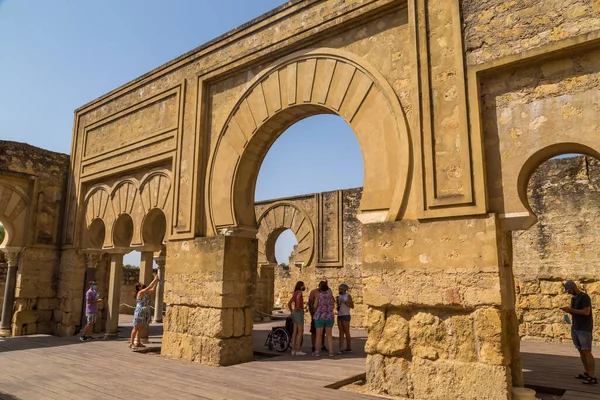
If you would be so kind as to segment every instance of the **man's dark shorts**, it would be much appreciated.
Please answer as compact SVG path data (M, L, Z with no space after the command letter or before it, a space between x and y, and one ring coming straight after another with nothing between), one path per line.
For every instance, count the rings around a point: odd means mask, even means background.
M592 332L581 330L571 330L571 336L575 347L579 350L588 351L592 349Z

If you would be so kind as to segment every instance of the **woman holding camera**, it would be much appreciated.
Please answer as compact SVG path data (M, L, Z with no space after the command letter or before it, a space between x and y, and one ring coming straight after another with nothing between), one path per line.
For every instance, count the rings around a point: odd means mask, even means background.
M148 287L140 282L135 286L136 294L136 307L134 313L133 327L130 338L129 348L146 347L141 342L139 337L141 325L150 323L152 315L150 304L150 293L154 292L156 286L158 282L158 276L156 272L153 272L154 278Z

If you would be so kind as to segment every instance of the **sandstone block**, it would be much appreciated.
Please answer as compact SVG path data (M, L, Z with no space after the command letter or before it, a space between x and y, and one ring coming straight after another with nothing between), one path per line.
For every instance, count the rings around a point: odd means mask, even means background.
M509 398L507 381L508 382L507 368L479 363L464 363L455 361L443 360L431 361L414 358L410 366L409 372L413 389L413 395L415 399L442 400L451 399L478 400L482 399L505 400Z
M244 329L244 335L246 336L250 336L252 335L253 325L253 315L254 315L253 311L251 307L248 307L244 309L245 322Z
M388 356L398 356L408 350L409 346L409 326L408 322L398 310L391 309L393 310L388 310L385 326L381 334L380 340L377 344L377 353Z
M370 390L376 393L384 393L386 381L385 380L385 369L384 356L380 354L368 354L366 362L366 377Z
M434 360L441 356L445 357L447 352L446 333L445 328L440 319L435 315L425 312L419 312L410 319L410 338L411 352L414 356L427 359Z
M365 318L366 322L365 326L368 333L368 337L367 341L365 345L365 352L368 354L376 354L378 344L381 339L381 336L386 323L385 314L385 310L373 307L369 307Z
M232 336L237 337L244 336L245 330L245 318L244 309L240 308L235 308L237 309L233 309L233 332Z
M481 362L492 364L501 365L504 363L504 357L502 349L502 328L500 311L495 308L483 308L475 311L473 315L475 334L477 341L477 351Z
M18 311L14 314L13 319L14 323L18 325L23 325L27 324L34 323L38 320L38 315L36 311L31 310L27 310L25 311Z
M540 281L540 290L542 294L551 295L556 295L564 293L563 282L557 281L548 281L542 280L544 281Z

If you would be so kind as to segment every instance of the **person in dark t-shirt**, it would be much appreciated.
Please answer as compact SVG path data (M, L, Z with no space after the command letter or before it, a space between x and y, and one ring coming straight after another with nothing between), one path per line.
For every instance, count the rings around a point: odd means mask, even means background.
M573 281L569 280L564 285L565 293L571 294L571 306L560 308L565 312L571 314L572 322L571 336L574 344L580 354L580 357L584 367L585 372L577 376L578 379L583 379L583 384L599 384L595 374L595 361L592 352L592 342L593 320L591 299L587 293L581 291Z

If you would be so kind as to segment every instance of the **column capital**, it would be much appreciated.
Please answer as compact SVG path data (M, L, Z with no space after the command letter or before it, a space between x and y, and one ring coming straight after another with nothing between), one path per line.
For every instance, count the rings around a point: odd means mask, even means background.
M87 251L85 252L86 260L86 264L87 268L93 269L97 269L98 263L104 254L105 253L99 252L93 252Z
M4 253L9 267L18 265L18 261L22 248L16 247L8 247L1 249Z
M157 256L153 258L159 268L164 268L166 263L166 256Z

